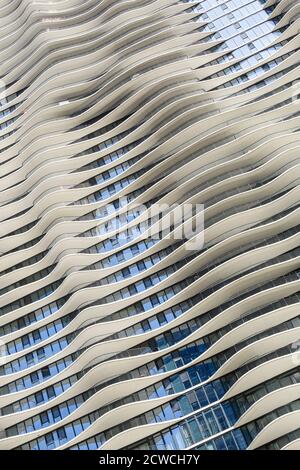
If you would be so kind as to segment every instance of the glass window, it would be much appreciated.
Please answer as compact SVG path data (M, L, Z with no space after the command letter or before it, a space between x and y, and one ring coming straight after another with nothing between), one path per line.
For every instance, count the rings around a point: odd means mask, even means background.
M46 411L42 413L41 412L40 419L40 420L42 424L43 425L50 422L49 421L48 413Z

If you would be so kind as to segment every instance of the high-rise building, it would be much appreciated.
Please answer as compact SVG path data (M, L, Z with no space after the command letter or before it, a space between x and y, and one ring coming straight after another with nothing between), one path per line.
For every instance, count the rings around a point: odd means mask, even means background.
M299 181L300 173L299 54L300 0L213 0L191 1L169 0L2 0L0 10L1 63L0 138L0 255L0 347L0 449L218 449L300 449L300 432Z

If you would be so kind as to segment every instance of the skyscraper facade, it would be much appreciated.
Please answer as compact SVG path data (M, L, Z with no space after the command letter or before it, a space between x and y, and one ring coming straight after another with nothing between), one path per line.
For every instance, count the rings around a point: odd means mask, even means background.
M300 449L300 379L299 242L300 112L299 52L300 0L213 0L191 1L169 0L2 0L0 10L1 61L0 70L0 220L0 449L37 450L196 449L201 450Z

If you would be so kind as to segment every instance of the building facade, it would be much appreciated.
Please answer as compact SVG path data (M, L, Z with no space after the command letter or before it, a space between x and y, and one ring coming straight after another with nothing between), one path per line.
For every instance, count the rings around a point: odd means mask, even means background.
M300 5L298 0L84 0L2 0L0 8L1 61L0 70L0 205L0 342L0 449L36 450L69 449L201 449L300 449L300 445L299 180L300 175L299 52Z

